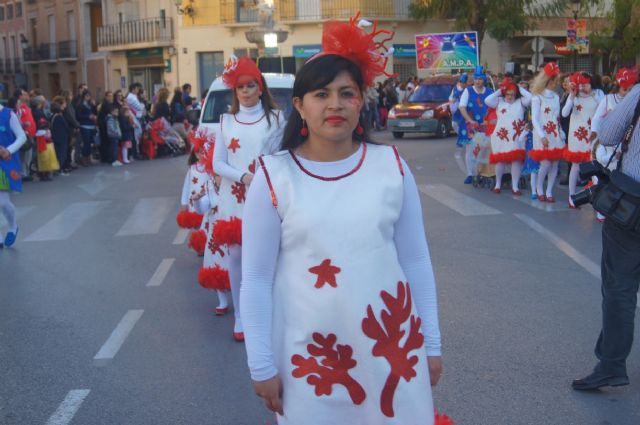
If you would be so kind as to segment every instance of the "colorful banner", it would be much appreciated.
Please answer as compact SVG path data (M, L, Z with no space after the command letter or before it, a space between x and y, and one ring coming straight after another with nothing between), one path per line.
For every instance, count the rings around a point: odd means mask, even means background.
M456 33L445 33L421 34L415 36L416 42L417 66L418 70L437 70L446 71L456 69L474 69L479 63L478 55L477 32L460 32Z
M575 50L579 53L586 54L589 52L589 41L587 33L587 22L585 19L575 20L570 18L567 22L567 41L566 45L569 50Z

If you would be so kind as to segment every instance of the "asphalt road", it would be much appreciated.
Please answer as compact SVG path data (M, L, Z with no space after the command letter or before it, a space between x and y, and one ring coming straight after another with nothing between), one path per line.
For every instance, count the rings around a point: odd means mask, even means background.
M274 424L273 418L252 392L243 345L231 341L232 316L214 317L215 297L198 286L196 278L201 259L188 250L174 220L187 157L138 162L118 169L102 166L84 169L50 183L27 183L25 193L13 197L19 209L20 236L15 248L0 250L0 425L122 424L255 425ZM589 393L572 392L570 381L589 372L594 364L593 347L600 326L599 266L601 225L596 222L589 207L573 212L565 206L566 187L556 189L558 202L551 208L525 198L515 200L508 192L498 195L466 185L453 160L454 141L416 136L398 142L401 153L410 165L421 189L425 221L438 287L445 373L434 393L436 407L451 416L458 425L636 425L640 423L640 350L637 343L628 361L631 386ZM392 142L389 133L375 133L380 142Z

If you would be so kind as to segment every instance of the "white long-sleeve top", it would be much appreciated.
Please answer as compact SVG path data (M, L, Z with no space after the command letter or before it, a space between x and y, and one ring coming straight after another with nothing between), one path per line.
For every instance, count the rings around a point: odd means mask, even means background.
M11 131L13 132L16 138L14 142L6 148L12 155L19 151L19 150L26 141L27 140L26 135L16 114L12 111L10 114L10 120L9 122ZM0 104L0 112L5 108Z
M484 100L485 104L491 108L497 108L501 100L504 100L501 90L496 90ZM522 97L514 101L521 101L524 108L528 107L531 103L532 97L531 93L522 87L518 87L521 96Z
M541 96L533 96L531 102L532 122L534 131L536 132L540 139L545 138L546 134L543 128L543 124L540 119L541 113L540 114L541 106ZM542 96L549 98L555 97L558 103L558 110L559 108L559 98L555 92L548 89L544 89Z
M272 294L281 236L281 222L277 210L273 207L270 190L263 172L257 172L249 189L243 215L243 241L242 258L241 311L246 339L246 346L252 379L262 381L274 377L277 373L271 345L272 319ZM423 223L422 209L417 186L408 166L403 159L403 166L405 171L403 204L399 218L395 225L394 240L398 255L398 259L407 279L411 284L411 290L418 313L422 319L422 331L425 336L427 356L441 356L441 341L439 328L435 279ZM298 157L306 169L317 175L324 176L342 175L353 169L361 157L361 150L338 162L314 162Z
M181 206L185 206L189 205L190 195L191 197L190 188L190 184L191 178L190 174L189 169L188 169L184 180L181 195Z
M221 123L216 129L216 140L221 142L215 144L213 162L214 169L217 174L232 181L240 182L241 178L245 171L239 170L235 168L228 163L228 152L222 137ZM269 152L275 152L279 150L285 125L285 119L282 112L276 118L276 114L271 116L271 126L277 126L277 131L273 132L271 138L267 141L267 145L270 146ZM235 115L239 121L246 122L256 122L264 115L264 109L259 101L254 107L245 107L240 105L239 112Z
M126 100L127 104L134 114L137 119L144 117L145 108L144 104L141 103L138 98L138 96L131 92L127 94Z
M567 99L565 104L562 110L562 116L566 118L570 116L573 109L574 103L574 97L570 95ZM604 97L605 96L602 90L597 89L592 92L594 93L596 102L600 103Z
M613 107L614 109L616 105L621 102L624 97L617 94L609 94L604 97L600 102L592 119L591 128L591 132L599 133L601 125L603 118L607 115L608 111L608 107Z

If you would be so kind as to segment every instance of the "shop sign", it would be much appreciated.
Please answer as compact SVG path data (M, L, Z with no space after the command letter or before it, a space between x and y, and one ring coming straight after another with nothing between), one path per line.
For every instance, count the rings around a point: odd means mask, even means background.
M453 33L443 33L421 34L415 36L415 42L417 58L417 68L420 70L429 70L444 71L458 69L475 69L479 62L478 53L477 32L455 32Z
M293 56L296 58L306 59L311 57L321 52L321 44L315 44L311 45L293 45Z
M126 58L132 58L155 57L163 57L163 48L151 48L149 49L142 49L130 50L126 52Z
M393 44L393 50L394 48L393 55L395 57L411 57L416 58L416 46L413 44Z

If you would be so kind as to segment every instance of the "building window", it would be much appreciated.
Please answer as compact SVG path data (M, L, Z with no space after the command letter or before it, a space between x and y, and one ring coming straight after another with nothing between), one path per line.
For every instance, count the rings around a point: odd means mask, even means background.
M5 11L4 7L0 6L0 21L4 21L5 19Z
M257 48L236 48L232 51L234 52L233 54L238 57L238 58L247 56L253 59L257 59L259 55L259 52Z
M6 19L8 20L12 20L14 16L14 8L13 4L7 4L6 7Z
M23 11L22 6L23 8L22 2L17 2L15 5L15 17L17 18L22 17L23 13Z

